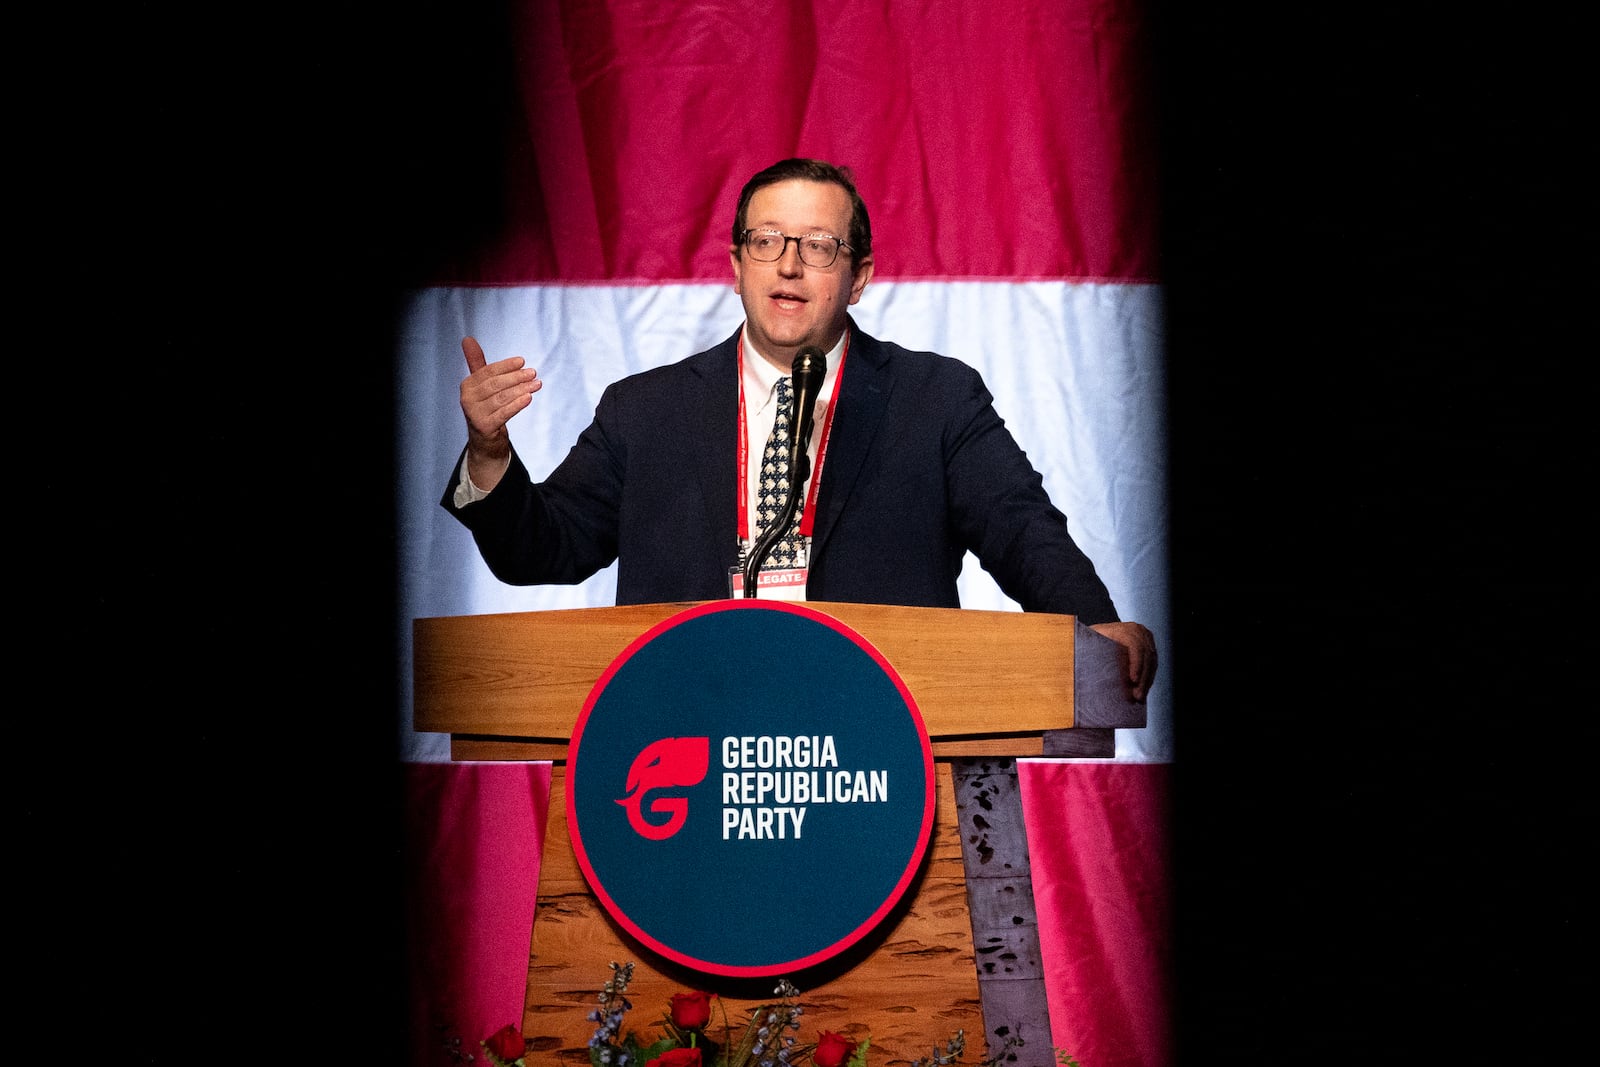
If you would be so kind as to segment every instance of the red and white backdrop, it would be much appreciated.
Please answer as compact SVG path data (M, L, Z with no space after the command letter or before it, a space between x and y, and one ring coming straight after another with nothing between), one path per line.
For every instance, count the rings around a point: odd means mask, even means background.
M1162 293L1157 268L1158 200L1149 25L1136 0L842 0L756 4L554 0L518 6L506 26L517 63L508 111L519 117L504 146L460 145L462 166L487 157L507 166L505 225L478 249L408 296L398 351L401 747L411 785L416 1063L439 1063L438 1039L454 1034L469 1043L520 1017L549 768L535 765L449 765L446 739L410 730L410 618L613 604L613 571L574 587L508 587L488 573L467 534L436 503L465 438L456 392L465 370L459 338L475 334L491 358L520 354L547 383L511 427L516 446L537 478L558 463L589 419L603 386L627 374L680 359L728 337L742 320L726 253L738 190L753 172L785 156L816 156L851 167L872 217L877 275L853 313L865 331L975 365L1125 616L1149 624L1164 652L1145 730L1120 732L1114 761L1028 761L1022 770L1055 1045L1087 1067L1154 1065L1171 1061L1165 801L1174 754L1171 693L1180 664L1170 644L1167 588ZM970 557L960 590L965 607L1016 610Z

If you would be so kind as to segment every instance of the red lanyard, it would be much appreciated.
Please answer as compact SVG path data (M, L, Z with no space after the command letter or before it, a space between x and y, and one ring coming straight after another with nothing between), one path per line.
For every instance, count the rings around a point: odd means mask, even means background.
M753 536L749 527L748 502L748 439L745 395L743 385L743 332L741 331L738 346L737 365L739 381L739 404L736 451L739 483L737 501L739 539L742 544L751 542ZM847 331L841 351L834 386L820 430L814 467L810 477L800 530L801 534L808 538L812 536L815 518L815 507L833 418L836 408L835 400L849 344L849 335Z

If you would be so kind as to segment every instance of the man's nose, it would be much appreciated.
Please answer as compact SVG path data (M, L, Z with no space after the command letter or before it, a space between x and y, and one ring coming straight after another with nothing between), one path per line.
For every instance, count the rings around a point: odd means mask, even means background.
M798 241L786 241L783 252L780 256L777 265L780 274L790 277L797 276L802 273L803 265L799 255L799 248Z

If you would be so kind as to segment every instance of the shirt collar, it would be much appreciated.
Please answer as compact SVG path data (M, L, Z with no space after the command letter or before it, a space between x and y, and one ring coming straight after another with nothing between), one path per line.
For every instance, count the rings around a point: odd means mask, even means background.
M781 370L761 354L750 340L747 323L743 328L742 340L744 355L742 372L745 397L762 398L754 407L758 412L773 400L778 379L785 376ZM836 375L840 356L850 333L848 326L830 352L826 353L827 380L831 381ZM826 381L822 390L824 395L830 395Z

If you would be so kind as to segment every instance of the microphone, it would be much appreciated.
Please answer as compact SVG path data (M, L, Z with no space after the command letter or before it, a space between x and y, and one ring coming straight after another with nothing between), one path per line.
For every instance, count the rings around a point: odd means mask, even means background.
M787 503L779 517L757 542L746 562L743 590L744 598L755 598L759 570L776 543L787 529L800 503L801 492L809 472L808 446L813 426L815 404L826 374L826 355L819 347L809 346L800 350L792 364L789 470L790 486Z
M814 346L801 349L792 363L792 402L791 425L793 429L790 455L791 499L796 499L809 474L808 447L813 428L815 404L826 374L827 364L825 353L819 348Z

